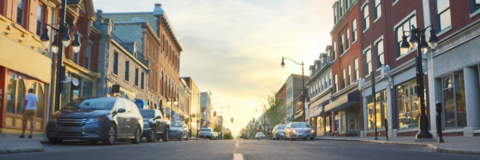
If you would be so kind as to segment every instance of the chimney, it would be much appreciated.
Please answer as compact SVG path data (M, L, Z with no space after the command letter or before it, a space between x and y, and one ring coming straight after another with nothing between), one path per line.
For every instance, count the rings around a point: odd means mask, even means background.
M154 7L153 15L156 16L163 16L164 12L163 8L162 10L162 5L160 3L156 3Z
M161 3L157 3L156 2L155 7L160 6L158 7L162 7L162 4Z
M99 9L98 8L97 13L103 13L103 10Z

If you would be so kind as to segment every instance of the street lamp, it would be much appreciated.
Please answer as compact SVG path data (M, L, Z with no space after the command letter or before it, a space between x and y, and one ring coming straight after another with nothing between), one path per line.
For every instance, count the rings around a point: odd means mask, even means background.
M58 29L50 25L46 24L46 26L50 26L56 33L54 38L54 42L52 45L52 51L58 54L57 67L57 72L55 86L56 90L55 97L55 110L59 110L61 89L61 82L63 79L64 75L62 75L63 55L63 46L68 47L70 43L70 32L66 24L65 19L66 21L66 16L67 0L62 0L61 3L60 24ZM48 29L45 27L44 31L40 38L43 46L46 47L49 45L50 39L48 36ZM75 52L79 52L81 45L78 39L78 35L76 30L75 32L75 36L73 44L73 48ZM62 43L58 43L61 36Z
M171 113L170 119L172 120L173 118L173 108L175 104L175 107L178 103L176 97L168 97L167 100L167 104L170 105L171 105L171 111L170 109Z
M305 94L305 83L304 68L304 64L302 60L302 63L298 63L291 59L282 57L282 60L281 65L283 69L285 66L284 59L287 59L298 65L301 65L302 67L302 101L305 105L305 99L306 101ZM306 116L305 113L305 109L303 109L303 115ZM303 122L305 122L305 119L303 119Z
M406 53L410 47L417 50L416 65L417 73L416 71L417 89L417 95L420 99L421 113L419 128L420 129L414 139L429 139L433 138L432 134L428 130L428 123L427 118L425 112L424 87L424 72L422 66L422 52L427 53L429 46L432 50L437 46L438 42L438 37L437 37L434 29L431 29L431 33L429 43L426 42L425 34L426 28L432 27L431 25L421 30L412 25L413 30L409 31L404 31L403 34L401 46L403 53ZM405 32L410 32L410 46L406 41Z
M223 124L224 120L222 109L226 107L230 108L228 104L227 106L221 107L220 106L222 119L221 122L221 130L222 128L221 135L221 139L223 139L224 132L223 128Z

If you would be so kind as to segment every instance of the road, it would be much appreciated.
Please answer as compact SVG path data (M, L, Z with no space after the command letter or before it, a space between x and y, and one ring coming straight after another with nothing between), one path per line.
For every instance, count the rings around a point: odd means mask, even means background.
M129 142L119 142L112 146L108 146L100 144L92 145L85 143L54 145L44 144L45 152L13 154L0 155L0 159L5 160L54 160L58 159L65 160L100 160L111 159L120 160L143 159L163 159L174 160L179 159L231 160L235 158L248 160L263 159L273 159L277 160L286 159L330 159L334 160L365 159L369 160L380 159L398 160L413 159L422 159L449 160L456 159L467 160L471 159L479 160L480 156L438 153L434 153L424 147L393 145L368 143L354 142L330 141L302 141L304 140L290 141L254 140L200 140L180 141L172 140L168 142L141 143L137 145L133 145Z

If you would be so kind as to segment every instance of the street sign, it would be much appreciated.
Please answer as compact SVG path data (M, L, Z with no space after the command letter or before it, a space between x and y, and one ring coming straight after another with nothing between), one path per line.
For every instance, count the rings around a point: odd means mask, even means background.
M62 83L68 83L72 82L72 78L69 76L65 75L65 80L62 81Z

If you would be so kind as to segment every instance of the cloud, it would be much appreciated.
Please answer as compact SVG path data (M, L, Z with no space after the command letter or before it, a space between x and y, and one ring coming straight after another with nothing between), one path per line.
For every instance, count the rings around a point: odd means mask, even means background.
M306 62L305 74L309 75L308 68L331 41L329 33L333 26L332 6L335 0L141 0L137 1L125 0L94 0L95 8L102 9L105 13L112 12L148 12L153 11L154 3L162 3L162 7L166 13L185 49L181 54L181 76L192 77L200 90L205 91L212 90L212 102L215 110L220 111L219 107L226 105L233 106L229 109L223 109L224 118L235 117L235 123L228 126L235 134L253 118L259 116L261 112L255 112L257 105L258 98L267 93L277 92L291 73L301 74L301 67L287 61L285 69L281 69L280 64L282 56L294 59L298 62Z

